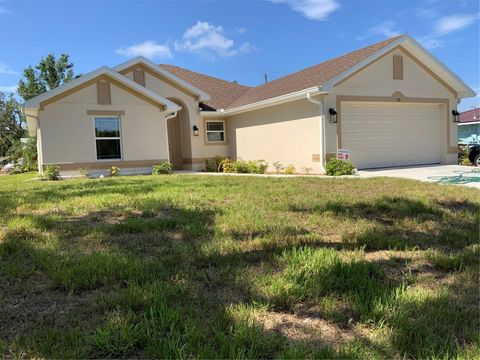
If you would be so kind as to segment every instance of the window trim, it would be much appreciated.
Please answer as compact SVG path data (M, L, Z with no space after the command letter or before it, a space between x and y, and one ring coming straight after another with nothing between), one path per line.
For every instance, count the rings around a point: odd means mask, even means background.
M92 115L93 129L94 142L95 152L95 162L102 162L123 161L124 159L124 155L122 137L122 126L121 115ZM95 119L97 118L117 118L119 123L119 137L97 137L96 132L96 128ZM97 140L119 140L120 144L120 158L106 159L98 159L97 146Z
M226 120L224 119L204 119L204 139L205 145L224 145L228 144L227 137L227 127ZM208 140L208 133L216 133L216 132L220 133L223 132L224 136L224 140L222 141L212 141ZM207 124L210 123L217 123L219 122L223 123L223 130L216 130L208 131L207 128Z

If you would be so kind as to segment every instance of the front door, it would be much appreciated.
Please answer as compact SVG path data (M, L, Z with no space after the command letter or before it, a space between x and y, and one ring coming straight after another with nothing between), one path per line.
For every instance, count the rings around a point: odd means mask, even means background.
M180 121L178 114L176 117L168 120L168 137L169 149L170 161L173 165L174 169L179 170L183 169L183 165L182 146L181 142Z

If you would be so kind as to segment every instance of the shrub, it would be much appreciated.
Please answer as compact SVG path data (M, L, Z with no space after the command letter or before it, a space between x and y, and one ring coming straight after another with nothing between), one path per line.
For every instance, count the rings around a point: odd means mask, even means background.
M152 174L156 175L167 174L172 174L173 172L173 165L169 162L165 162L158 165L156 165L153 167Z
M245 173L260 174L264 174L268 167L268 163L263 160L252 160L246 161L242 160L234 161L230 159L226 158L221 161L220 166L224 173Z
M227 158L219 156L217 156L211 159L207 159L205 163L205 170L208 172L223 172L222 163Z
M290 175L295 174L296 170L296 168L292 165L288 165L285 169L285 174Z
M354 167L351 162L336 159L332 159L327 163L326 168L326 174L330 176L352 175L354 172Z
M459 146L458 149L458 163L461 165L468 166L472 165L469 159L468 152L468 146Z
M268 164L266 161L262 160L252 160L247 162L248 171L249 173L258 174L263 174L265 173L267 168L268 168Z
M249 167L248 163L242 160L236 160L233 165L236 173L249 173Z
M89 169L87 168L79 168L78 170L81 176L84 177L88 177L89 173Z
M42 175L42 180L55 181L59 180L60 176L59 166L49 165L47 166L46 166Z
M115 177L119 175L119 168L116 166L111 166L109 170L109 174L111 177Z
M303 167L302 170L305 174L309 175L313 170L312 168L308 167Z
M274 162L273 165L276 170L276 173L279 174L284 170L284 165L281 163L277 161L278 162Z
M223 172L226 173L236 173L234 164L235 162L228 158L226 158L221 161L220 166Z

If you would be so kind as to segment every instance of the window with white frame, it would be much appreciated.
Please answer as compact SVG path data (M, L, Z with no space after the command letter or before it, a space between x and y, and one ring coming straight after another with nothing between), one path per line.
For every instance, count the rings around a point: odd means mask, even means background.
M108 160L121 159L121 148L120 125L120 121L119 117L94 117L95 134L96 146L97 160Z
M224 121L207 121L206 124L206 132L207 142L224 142L225 140L225 125Z

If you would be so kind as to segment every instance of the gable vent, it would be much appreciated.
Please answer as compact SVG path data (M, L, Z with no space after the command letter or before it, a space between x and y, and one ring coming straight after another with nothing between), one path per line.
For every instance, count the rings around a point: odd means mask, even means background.
M97 83L97 96L98 104L101 105L110 105L111 103L110 84L108 81L104 80L99 80Z
M143 86L145 86L145 73L143 69L135 69L133 72L133 77L134 81Z
M401 55L394 55L393 58L393 79L396 80L403 80L403 59Z

